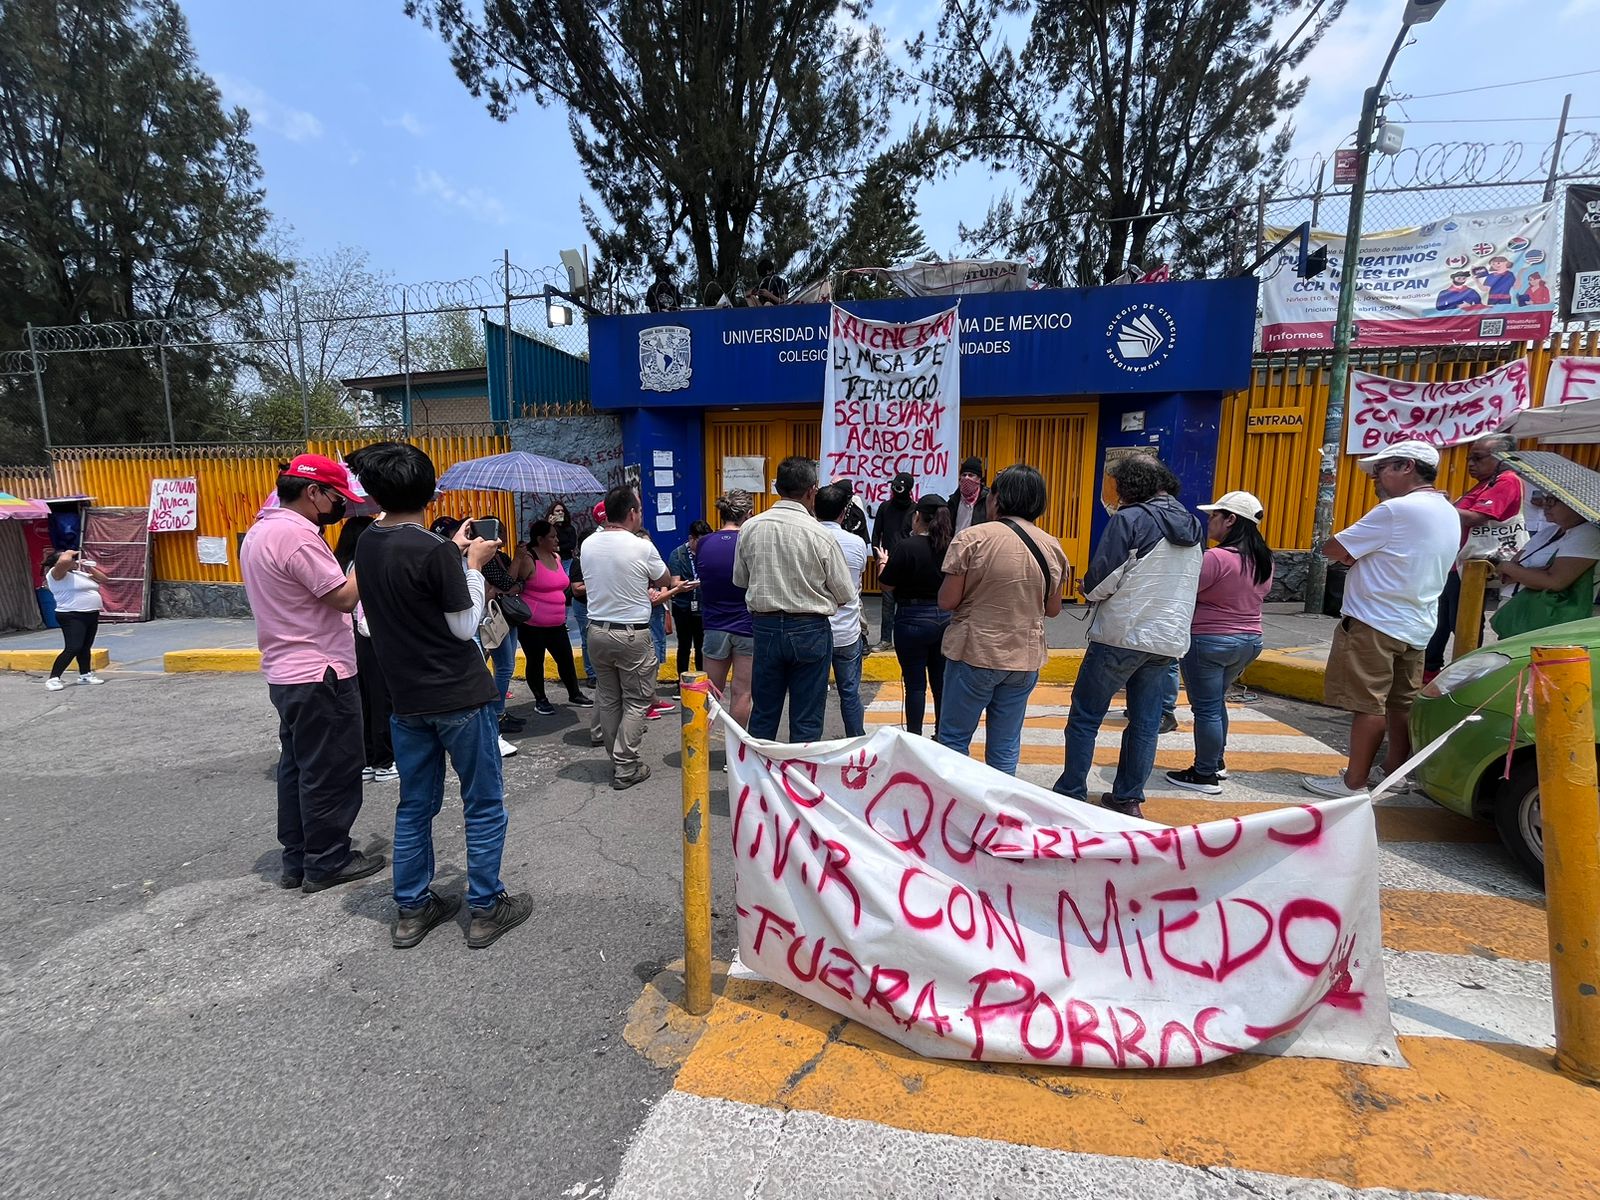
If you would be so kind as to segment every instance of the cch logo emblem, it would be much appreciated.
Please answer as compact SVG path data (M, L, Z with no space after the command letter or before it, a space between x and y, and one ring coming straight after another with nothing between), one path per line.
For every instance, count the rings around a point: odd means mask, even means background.
M1170 358L1176 343L1176 324L1170 312L1160 305L1151 302L1128 305L1114 315L1107 327L1107 357L1117 367L1131 373L1144 373L1158 368Z
M641 389L664 392L686 389L691 383L691 332L686 326L659 326L641 331L639 335L640 383Z

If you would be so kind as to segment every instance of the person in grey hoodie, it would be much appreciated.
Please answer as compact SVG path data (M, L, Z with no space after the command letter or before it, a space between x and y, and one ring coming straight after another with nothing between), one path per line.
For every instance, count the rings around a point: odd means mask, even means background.
M1119 503L1103 533L1082 583L1083 594L1094 606L1087 647L1074 688L1066 730L1065 768L1053 787L1057 793L1084 802L1098 731L1116 692L1126 688L1128 716L1112 791L1099 797L1101 805L1124 815L1141 816L1146 782L1154 766L1166 681L1178 658L1186 653L1203 555L1204 527L1166 488L1172 476L1156 459L1140 455L1120 459L1108 469Z

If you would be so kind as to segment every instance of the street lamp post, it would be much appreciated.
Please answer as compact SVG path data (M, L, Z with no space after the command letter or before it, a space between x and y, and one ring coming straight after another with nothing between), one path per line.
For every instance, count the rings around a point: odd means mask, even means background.
M1413 26L1431 20L1446 0L1408 0L1401 27L1383 65L1376 84L1365 91L1356 142L1356 175L1352 187L1340 276L1329 394L1322 441L1319 480L1304 610L1317 614L1322 611L1326 577L1326 562L1319 550L1331 535L1345 415L1356 288L1356 272L1369 163L1381 94L1396 58Z

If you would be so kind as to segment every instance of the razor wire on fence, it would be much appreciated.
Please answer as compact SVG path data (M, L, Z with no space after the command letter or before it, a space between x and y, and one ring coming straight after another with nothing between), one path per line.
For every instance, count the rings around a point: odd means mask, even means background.
M564 269L520 267L506 256L488 272L455 280L397 284L382 281L353 300L333 292L285 289L249 312L170 320L152 318L60 325L28 325L22 346L0 347L0 462L41 462L56 446L76 444L258 443L308 437L316 428L408 427L415 392L431 373L483 371L481 396L436 406L446 422L489 418L485 323L502 325L578 359L588 359L587 328L581 306L567 302L554 314L553 301L571 287ZM515 357L508 353L496 370L515 415L538 404L515 387ZM560 397L551 411L571 409L571 397ZM428 423L431 410L419 405L415 417Z

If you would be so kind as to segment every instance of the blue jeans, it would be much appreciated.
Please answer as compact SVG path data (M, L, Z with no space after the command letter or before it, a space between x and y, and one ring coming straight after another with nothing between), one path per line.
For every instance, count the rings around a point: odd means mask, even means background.
M941 745L966 755L980 718L987 714L986 727L985 762L994 769L1014 776L1018 766L1027 702L1037 682L1038 672L979 668L957 659L946 661L942 702L939 712L937 739Z
M423 905L435 872L432 822L442 808L447 753L460 781L464 812L468 871L467 903L474 908L491 908L503 888L499 874L507 824L496 718L492 703L472 708L437 714L393 716L391 726L401 794L395 816L393 876L396 904L407 909Z
M570 632L575 626L579 637L586 683L592 690L596 685L596 676L589 657L587 603L574 599L569 607L567 626Z
M904 709L907 731L920 736L923 729L927 692L931 687L937 716L942 704L945 661L942 651L942 638L951 616L931 601L909 601L897 603L894 626L894 650L900 666L904 683Z
M1092 766L1097 734L1115 693L1126 688L1128 716L1111 794L1114 800L1143 803L1145 784L1154 766L1162 707L1174 661L1171 657L1089 642L1073 691L1066 731L1065 769L1052 787L1056 792L1079 800L1087 800L1087 777Z
M652 609L650 628L651 635L658 667L666 662L666 636L665 629L666 607L662 605L654 605Z
M1195 772L1213 777L1222 764L1228 729L1226 694L1249 664L1259 656L1263 647L1262 635L1252 634L1193 635L1189 651L1180 662L1194 716Z
M829 619L825 616L753 613L754 655L752 674L752 708L749 733L758 738L776 741L779 721L787 697L789 712L789 742L794 743L818 740L822 732L832 651L832 637Z
M864 735L864 709L860 693L863 655L865 650L864 639L859 638L851 646L833 648L831 661L846 737L856 737Z
M1162 714L1171 714L1175 716L1180 686L1180 668L1178 660L1173 662L1164 685L1162 703Z
M516 654L519 640L514 627L496 648L486 652L487 661L492 664L497 693L494 709L497 717L505 712L506 696L514 676Z

